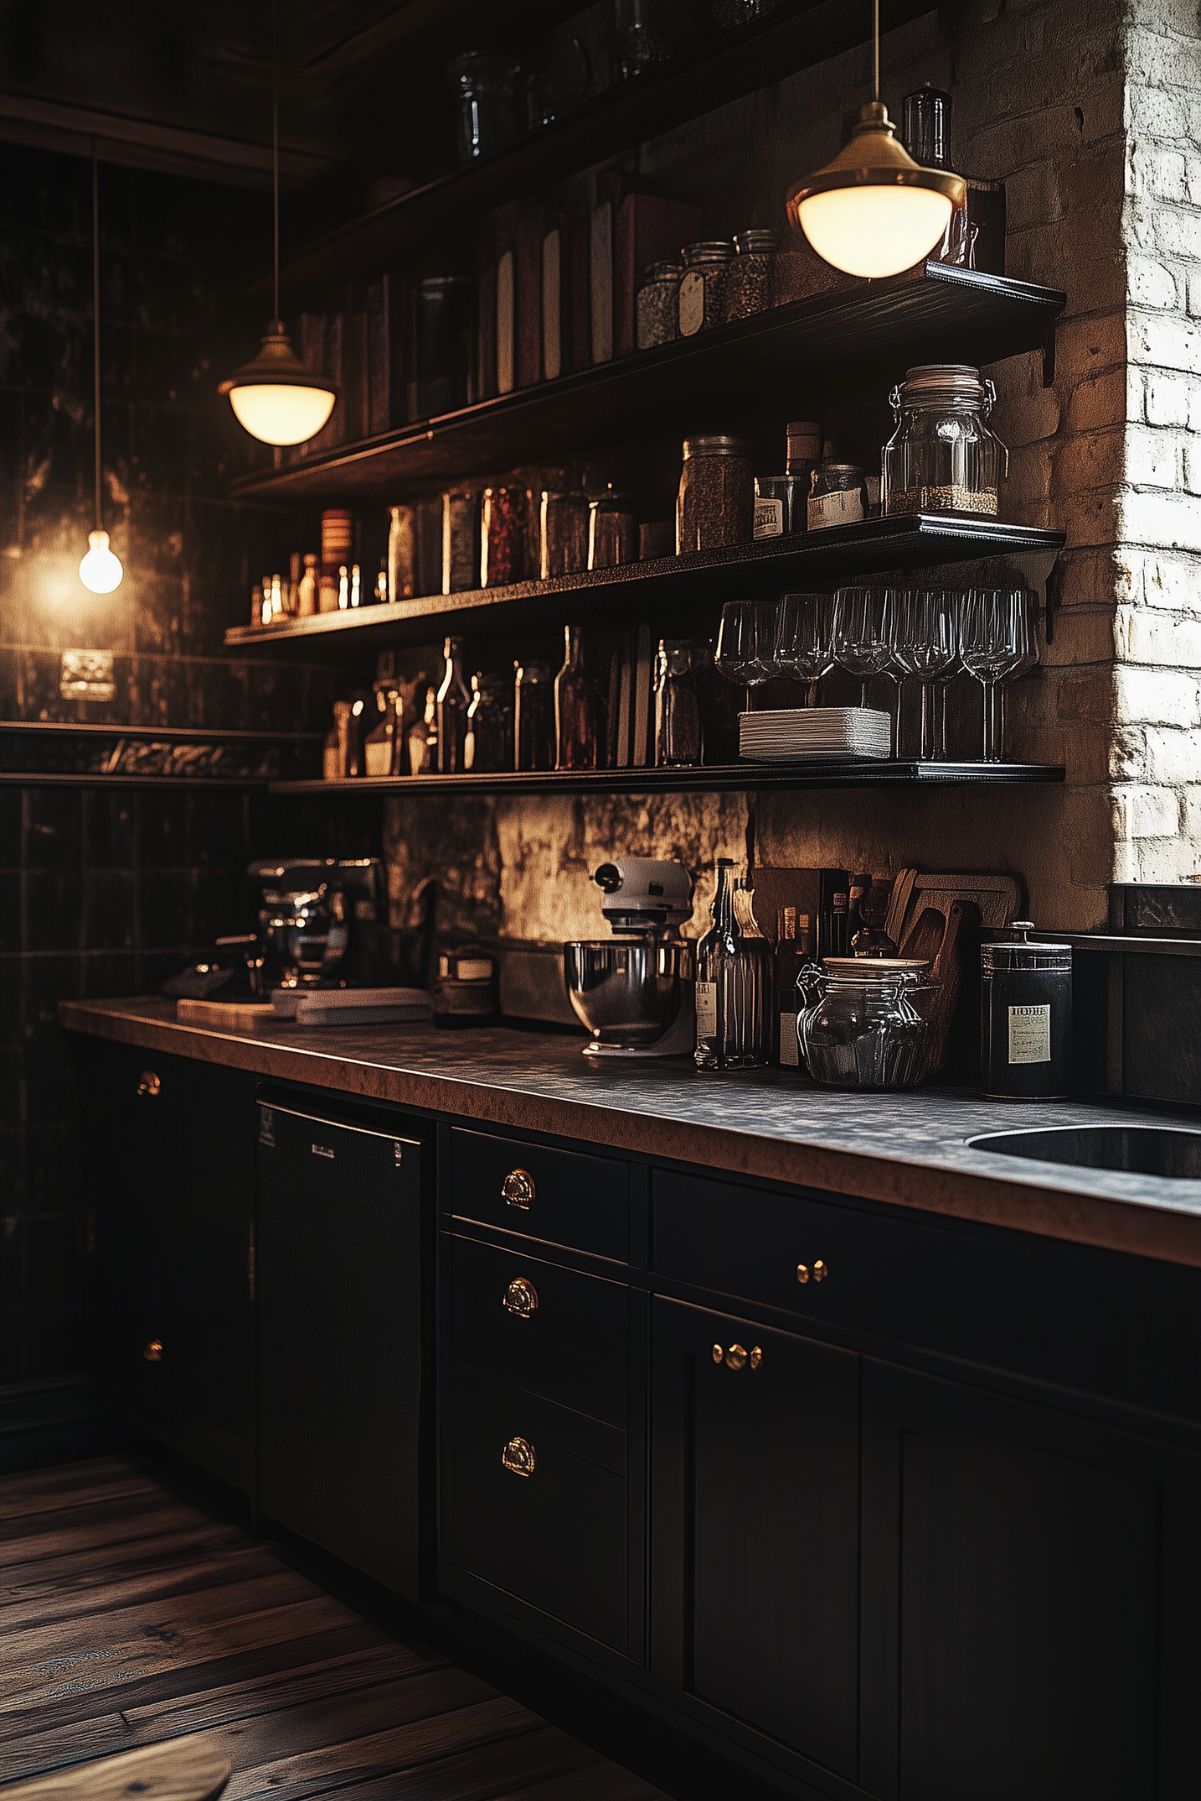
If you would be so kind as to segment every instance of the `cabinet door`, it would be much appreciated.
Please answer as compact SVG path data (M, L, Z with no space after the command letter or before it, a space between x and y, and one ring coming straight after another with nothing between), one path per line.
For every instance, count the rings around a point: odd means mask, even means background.
M1201 1561L1196 1550L1199 1493L1196 1467L1169 1450L1056 1411L868 1361L864 1377L864 1787L896 1801L1065 1801L1182 1801L1201 1792L1201 1768L1191 1716L1201 1685Z
M418 1599L424 1502L426 1284L423 1275L424 1204L421 1145L397 1134L330 1120L283 1106L261 1106L256 1283L258 1322L258 1497L265 1514L409 1599Z
M859 1486L859 1358L854 1354L672 1301L653 1302L652 1481L652 1664L657 1674L831 1770L853 1778L857 1761Z

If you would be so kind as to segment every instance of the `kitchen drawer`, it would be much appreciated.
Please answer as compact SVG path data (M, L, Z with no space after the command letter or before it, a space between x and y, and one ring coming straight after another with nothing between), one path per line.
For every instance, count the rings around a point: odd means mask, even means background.
M500 1249L446 1233L443 1237L444 1280L449 1284L454 1360L624 1430L628 1416L629 1291L626 1285L561 1268L516 1250Z
M715 1294L759 1301L812 1321L850 1329L1190 1420L1201 1420L1201 1274L1183 1268L987 1227L928 1226L910 1214L892 1218L833 1200L761 1190L673 1172L656 1172L653 1179L652 1264L655 1271Z
M629 1247L629 1171L621 1162L457 1128L451 1132L450 1187L443 1199L444 1208L454 1216L615 1259L626 1259Z
M623 1654L629 1645L628 1508L624 1436L511 1386L456 1365L451 1436L450 1544L442 1552L462 1569Z

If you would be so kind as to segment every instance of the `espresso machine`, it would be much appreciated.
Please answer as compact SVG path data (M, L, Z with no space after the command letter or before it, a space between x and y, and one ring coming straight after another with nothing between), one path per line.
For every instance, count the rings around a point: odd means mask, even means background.
M693 915L692 880L688 870L677 860L622 858L600 864L591 879L601 891L601 912L613 935L608 939L564 943L565 986L573 1011L592 1036L583 1053L588 1056L661 1057L692 1054L695 1036L695 984L693 947L679 936L679 929Z

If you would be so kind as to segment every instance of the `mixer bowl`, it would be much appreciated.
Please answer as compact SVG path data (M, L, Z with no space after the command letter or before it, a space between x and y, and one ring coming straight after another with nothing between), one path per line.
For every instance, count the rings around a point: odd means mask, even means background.
M692 973L692 947L682 942L651 937L568 942L564 946L565 987L574 1012L598 1044L629 1049L643 1049L659 1040L672 1026L679 1012L684 982Z

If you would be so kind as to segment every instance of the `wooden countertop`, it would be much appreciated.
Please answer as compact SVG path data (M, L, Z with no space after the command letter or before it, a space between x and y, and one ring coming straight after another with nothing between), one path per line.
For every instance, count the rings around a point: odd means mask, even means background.
M686 1062L584 1059L576 1038L502 1027L452 1032L426 1025L304 1028L280 1021L250 1031L179 1024L168 999L63 1002L59 1013L66 1027L104 1039L245 1070L261 1076L489 1126L564 1137L605 1149L672 1160L728 1175L786 1183L1201 1268L1201 1183L1016 1160L970 1148L966 1140L981 1133L1049 1125L1147 1123L1148 1114L1071 1102L1013 1106L937 1089L875 1095L827 1090L780 1070L723 1075L699 1072ZM1156 1118L1196 1126L1192 1119L1157 1113Z

